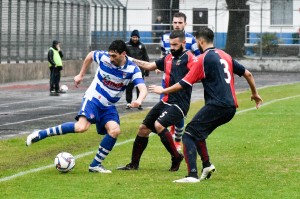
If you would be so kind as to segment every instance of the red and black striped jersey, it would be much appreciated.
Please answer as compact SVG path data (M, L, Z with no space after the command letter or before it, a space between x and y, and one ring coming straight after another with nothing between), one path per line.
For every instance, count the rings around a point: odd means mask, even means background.
M163 78L165 82L165 86L166 88L171 86L179 82L190 70L193 62L195 58L193 54L188 50L186 50L178 57L173 57L172 54L169 54L160 59L155 61L156 65L159 70L164 71L164 76ZM181 108L184 113L184 115L186 115L189 109L192 89L192 87L180 91L168 94L165 94L162 99L165 103L173 104L178 106Z

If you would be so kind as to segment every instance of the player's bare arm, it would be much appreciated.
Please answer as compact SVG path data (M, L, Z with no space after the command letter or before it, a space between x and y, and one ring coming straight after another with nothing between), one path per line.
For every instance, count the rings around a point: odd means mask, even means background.
M153 71L153 70L157 69L156 63L154 62L148 62L136 59L131 60L135 63L141 68L145 70Z
M145 84L140 84L137 86L140 92L138 98L136 100L132 101L130 106L136 108L140 106L145 98L146 98L147 94L147 88Z
M251 72L247 70L246 70L243 76L247 81L250 87L252 95L251 96L251 101L254 100L256 104L256 108L258 109L261 105L263 102L263 101L259 94L258 93L257 89L256 88L255 81Z
M149 90L151 93L162 94L168 94L174 92L175 92L182 89L182 86L178 83L177 83L173 85L172 86L167 88L163 88L162 86L151 85L149 86Z
M76 88L77 88L79 84L80 84L83 79L84 75L85 75L88 68L93 61L93 55L94 51L91 51L86 57L84 61L81 69L79 73L79 74L74 77L74 84Z

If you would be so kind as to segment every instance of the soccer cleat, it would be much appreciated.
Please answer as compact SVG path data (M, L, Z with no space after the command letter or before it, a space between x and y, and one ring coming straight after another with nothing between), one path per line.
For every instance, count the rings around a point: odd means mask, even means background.
M105 169L102 165L100 165L93 167L89 166L89 172L98 173L113 173L109 170Z
M174 172L174 171L178 171L179 168L181 163L184 158L185 157L181 154L178 155L181 155L177 158L173 157L172 160L172 164L170 169L169 170L169 171Z
M173 182L178 183L197 183L201 181L197 178L191 177L186 176L188 177L186 177L178 180L174 180Z
M138 170L138 166L135 165L131 163L130 163L125 166L118 167L117 170Z
M207 179L209 179L211 176L214 171L215 173L215 169L216 170L214 165L211 165L211 166L203 168L202 173L200 179L200 181Z
M177 151L181 151L181 142L174 141L174 144L177 150Z
M31 144L39 141L40 139L39 135L39 131L34 131L34 132L28 135L26 141L26 146L32 145Z
M131 109L131 104L129 102L126 106L126 109Z
M143 110L143 106L142 108L141 104L138 108L138 110Z
M59 96L59 93L55 91L50 91L50 96Z

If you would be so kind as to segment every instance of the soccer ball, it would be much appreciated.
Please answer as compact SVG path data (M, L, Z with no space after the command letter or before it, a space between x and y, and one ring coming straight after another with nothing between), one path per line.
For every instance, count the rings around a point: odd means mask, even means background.
M62 85L60 88L61 93L62 92L64 92L68 91L68 89L67 85Z
M71 154L67 152L60 152L55 158L54 163L57 170L61 172L65 173L69 171L74 168L75 164L75 159L72 154Z

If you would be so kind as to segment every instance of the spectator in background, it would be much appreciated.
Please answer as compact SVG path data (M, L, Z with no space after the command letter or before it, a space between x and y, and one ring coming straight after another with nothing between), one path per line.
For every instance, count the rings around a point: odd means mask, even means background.
M161 40L162 35L164 34L165 28L162 24L163 24L162 18L159 14L159 16L157 16L155 23L155 24L159 24L158 25L154 25L153 28L153 43L159 43Z
M51 47L49 48L48 55L48 60L50 72L50 95L59 95L60 91L60 86L59 86L61 74L60 72L63 68L62 60L63 56L63 53L60 48L60 42L56 40L54 40Z
M126 42L127 49L126 51L127 55L133 58L149 62L149 59L145 45L141 42L140 43L140 38L139 31L137 30L133 30L131 34L131 36L130 40ZM133 90L134 86L132 82L130 82L127 87L126 90L126 100L127 102L126 109L131 109L131 106L130 106L133 96ZM149 76L149 71L144 70L140 68L142 73L142 77L144 78L144 76ZM139 94L139 90L140 89L136 88L137 97L138 99ZM139 106L138 109L141 110L143 109L142 106Z

